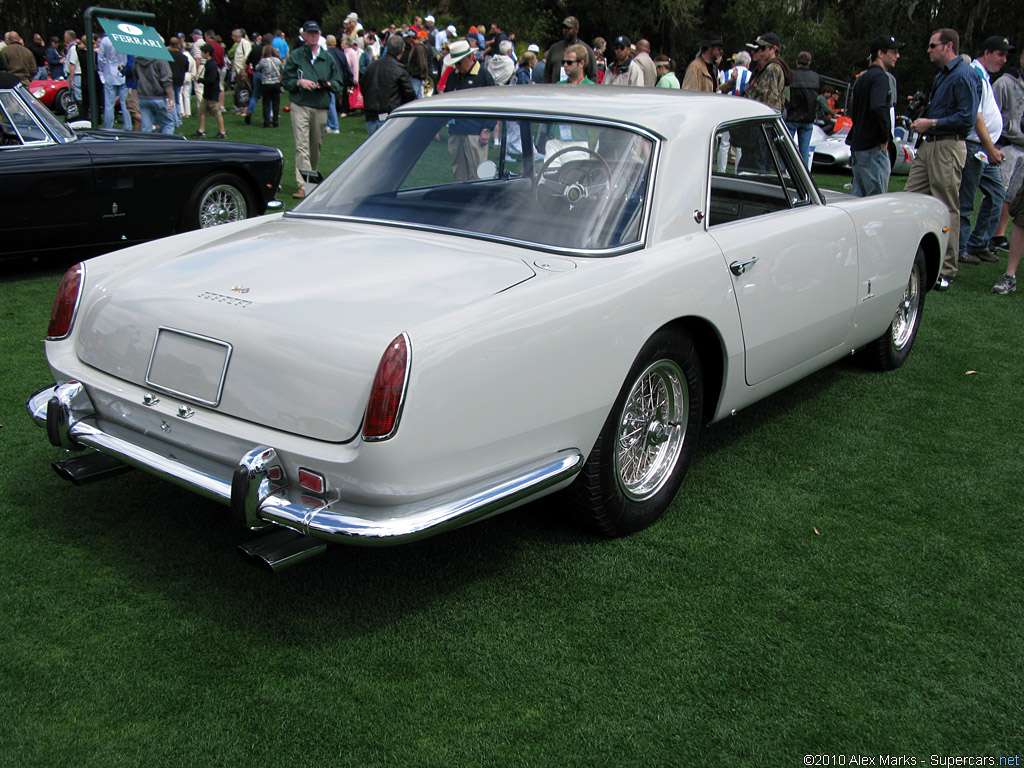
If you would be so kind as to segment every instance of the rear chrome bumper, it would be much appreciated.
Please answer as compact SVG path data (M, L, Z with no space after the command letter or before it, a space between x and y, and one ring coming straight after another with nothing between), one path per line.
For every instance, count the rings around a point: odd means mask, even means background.
M393 505L354 504L338 497L319 499L301 490L272 482L280 468L276 451L269 446L254 446L231 467L176 447L164 454L133 441L130 433L118 434L100 428L95 409L83 384L73 381L43 389L31 397L26 404L31 417L46 430L52 444L67 449L93 449L227 505L242 525L254 531L276 525L328 541L352 544L395 544L415 540L486 518L571 480L583 466L583 456L578 449L565 450L452 492L419 501Z

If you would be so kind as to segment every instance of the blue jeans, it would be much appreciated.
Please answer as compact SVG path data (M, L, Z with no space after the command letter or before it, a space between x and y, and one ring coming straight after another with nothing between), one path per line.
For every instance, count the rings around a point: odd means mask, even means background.
M366 124L368 135L372 136L380 127L384 124L385 120L368 120Z
M131 130L132 122L127 103L127 85L123 83L119 85L103 85L104 105L103 127L110 130L113 126L115 115L115 102L120 98L120 107L123 120L124 130Z
M166 107L166 100L162 98L139 98L139 104L141 119L140 131L145 132L157 131L164 134L174 134L173 116Z
M858 197L884 194L888 192L891 168L888 151L882 151L880 147L866 150L852 150L851 155L851 166L853 177L851 194Z
M34 75L33 80L44 80L49 79L48 71L45 65L38 67Z
M978 142L967 141L967 159L963 170L959 196L960 206L960 225L959 256L963 257L970 251L978 251L987 250L989 240L997 227L1005 195L1001 173L997 167L979 160L974 155L983 149ZM971 219L973 214L976 195L980 188L983 197L972 235Z
M801 158L804 165L810 170L810 144L812 133L813 123L797 123L786 121L787 128L793 133L798 145Z
M327 120L326 124L326 128L330 130L339 130L340 128L337 106L337 94L331 94L329 103Z
M423 79L412 77L410 79L417 100L423 98Z
M261 71L256 71L253 76L253 84L252 91L246 113L249 115L254 115L255 113L257 102L261 98L263 74Z
M181 98L182 86L173 87L174 97L174 105L172 121L175 128L180 126L182 123Z

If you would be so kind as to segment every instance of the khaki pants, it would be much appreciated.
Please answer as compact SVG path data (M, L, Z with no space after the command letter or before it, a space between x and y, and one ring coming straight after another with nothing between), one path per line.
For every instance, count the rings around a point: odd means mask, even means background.
M487 159L487 143L481 144L480 134L462 135L457 135L448 136L448 148L450 156L453 175L453 180L457 182L476 179L478 166Z
M304 189L304 180L299 170L318 171L320 151L326 125L328 110L311 108L297 104L293 101L291 105L291 120L296 149L295 163L296 169L296 178L299 189Z
M957 274L960 230L959 191L966 158L966 146L964 141L944 140L940 141L926 141L920 146L910 171L905 191L929 194L946 205L950 214L950 226L949 239L940 275L951 279Z

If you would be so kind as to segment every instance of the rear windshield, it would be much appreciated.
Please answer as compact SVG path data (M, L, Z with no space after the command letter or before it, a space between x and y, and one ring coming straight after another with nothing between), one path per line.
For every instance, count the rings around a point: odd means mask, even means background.
M569 251L603 251L623 248L641 241L655 144L650 137L619 127L571 121L464 115L394 116L292 213L296 215L335 216L451 231Z

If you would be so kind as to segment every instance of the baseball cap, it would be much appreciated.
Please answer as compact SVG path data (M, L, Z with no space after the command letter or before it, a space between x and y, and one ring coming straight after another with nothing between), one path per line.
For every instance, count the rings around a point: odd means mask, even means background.
M620 35L615 39L614 43L615 47L621 46L625 48L630 48L632 44L630 39L625 35Z
M565 28L579 28L579 22L577 18L573 16L568 16L563 20L562 25Z
M873 55L879 50L901 50L906 44L896 40L892 35L880 35L872 40L869 53Z
M1009 41L1006 37L995 35L996 36L991 36L985 40L981 47L983 51L995 50L998 51L1006 51L1006 52L1015 50L1014 46Z
M536 43L532 43L528 46L527 50L528 52L539 53L540 51L539 47Z
M778 35L772 32L760 34L753 43L747 43L748 48L756 49L769 46L781 47L781 40Z
M308 21L302 25L301 32L307 33L314 32L318 33L321 31L319 26L317 22L313 21Z
M424 18L425 23L429 23L431 24L435 23L435 19L432 15L428 15Z

